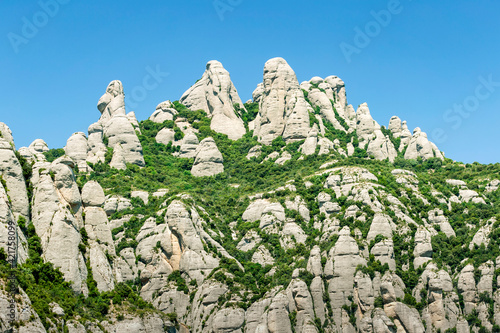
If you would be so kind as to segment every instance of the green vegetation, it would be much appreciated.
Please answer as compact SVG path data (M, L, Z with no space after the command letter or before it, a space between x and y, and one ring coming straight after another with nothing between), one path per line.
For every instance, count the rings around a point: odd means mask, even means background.
M52 162L58 158L64 155L65 155L65 153L64 149L60 148L56 148L58 149L51 149L48 151L43 153L45 156L48 162Z
M151 305L140 298L135 287L131 284L118 283L113 291L100 293L97 289L97 285L93 279L88 260L86 264L90 274L86 281L89 291L89 297L74 292L70 283L64 281L62 273L50 263L43 261L41 257L42 251L41 240L36 234L33 224L26 225L24 218L20 218L18 224L27 237L29 257L25 263L17 267L15 273L20 287L26 292L30 299L33 307L46 329L50 327L49 320L54 324L56 315L49 308L49 303L55 302L61 306L65 313L61 319L67 320L77 318L82 322L103 320L108 313L111 302L117 307L122 308L127 311L141 313L145 311L155 311ZM1 278L6 278L10 268L0 254L0 264ZM86 243L85 237L82 243ZM57 328L62 330L62 326Z
M323 230L317 226L335 221L337 230L348 227L360 250L369 253L377 243L384 241L385 237L378 235L370 242L365 241L376 211L349 193L338 194L323 185L329 174L317 174L322 164L336 160L332 167L353 166L365 168L378 178L373 187L366 186L370 202L379 201L382 205L379 211L390 216L397 227L392 236L397 275L401 277L406 286L402 302L419 310L427 307L427 287L421 290L420 298L413 295L425 266L414 267L415 235L418 227L429 223L428 211L439 207L456 233L448 238L438 225L434 226L436 234L432 236L433 262L454 277L469 262L476 268L476 280L480 278L479 266L500 256L500 191L484 193L484 185L500 173L500 165L460 164L447 159L405 160L401 152L394 163L369 158L366 149L360 148L356 131L348 132L336 129L329 121L324 121L327 139L339 141L343 149L351 142L355 147L354 156L344 157L336 153L326 156L303 156L297 151L304 140L288 144L279 136L269 146L262 146L262 156L247 159L246 155L251 148L259 144L252 130L235 142L210 129L210 120L204 111L190 111L177 101L173 103L178 112L173 120L158 124L147 120L141 122L139 139L142 145L146 167L128 165L126 170L111 169L107 163L111 160L113 151L109 148L104 162L91 165L93 172L76 174L80 188L89 180L97 180L109 195L117 194L130 199L133 190L153 191L166 187L170 191L162 198L151 197L147 205L137 198L131 199L132 208L113 214L112 219L130 217L123 225L112 230L117 253L126 248L134 249L138 246L137 235L147 219L154 218L158 225L164 223L165 214L156 214L175 198L197 210L204 222L202 226L235 260L222 255L211 243L203 242L204 249L210 254L218 257L220 264L207 277L227 284L230 291L219 299L219 305L247 308L276 286L288 287L295 269L299 269L299 277L310 287L313 277L306 269L312 247L318 245L322 253L321 264L325 267L330 252L339 239L338 233ZM51 302L57 302L65 311L65 320L79 316L82 320L102 320L108 313L111 303L136 312L151 311L152 306L137 296L142 283L139 279L127 284L117 284L112 292L100 293L92 277L90 264L87 259L89 298L76 294L64 279L61 272L41 259L41 239L35 234L33 226L20 218L19 225L28 238L29 260L18 268L20 286L28 293L45 326L54 315L47 306ZM194 160L174 156L180 147L156 143L155 137L162 128L172 128L178 141L184 136L183 131L175 123L176 118L184 118L196 129L198 138L213 137L224 158L225 172L213 177L195 178L190 173ZM285 208L285 218L292 220L304 231L306 242L287 244L285 237L261 230L259 221L249 222L241 218L250 201L248 195L262 192L262 197L282 204L299 196L309 211L310 221L294 209ZM244 252L237 249L237 245L248 231L256 231L275 263L264 266L251 262L256 249ZM459 194L459 189L448 184L445 179L463 179L468 187L484 196L486 203L465 203L441 204L436 191L446 198ZM193 301L198 285L183 272L175 271L166 278L171 286L184 293ZM366 264L356 268L371 278L389 272L389 265L370 254ZM340 212L328 215L320 212L318 196L321 191L329 194L340 207ZM418 194L413 188L400 183L392 173L395 168L402 168L416 173ZM489 244L468 248L473 236L486 223L492 224ZM257 103L247 103L244 109L235 105L246 126L259 112ZM263 159L270 153L288 151L293 158L282 166ZM357 304L351 299L351 303L343 306L351 323L356 324ZM88 235L82 227L80 249L85 255L89 247ZM44 153L50 162L65 153L60 148ZM393 137L391 132L382 127L382 131L397 149L401 140ZM466 317L471 326L481 327L476 312ZM26 177L30 177L31 165L18 155ZM344 214L349 206L359 207L355 216L344 218ZM332 310L326 285L324 300L330 319ZM321 111L315 107L310 114L309 123L319 123L315 116ZM491 297L482 293L479 300L491 307ZM337 120L346 131L349 127L334 108ZM287 184L293 185L296 191L275 189ZM383 298L376 297L374 307L383 308ZM407 213L414 223L403 221L401 212ZM166 316L176 323L180 320L174 312ZM323 326L315 320L316 326L321 333ZM290 320L296 320L296 313L290 312ZM153 250L162 251L160 241ZM0 251L0 261L5 260L5 253ZM494 277L495 289L499 270ZM190 197L178 198L181 193ZM114 255L107 254L110 262ZM402 204L394 204L394 198Z

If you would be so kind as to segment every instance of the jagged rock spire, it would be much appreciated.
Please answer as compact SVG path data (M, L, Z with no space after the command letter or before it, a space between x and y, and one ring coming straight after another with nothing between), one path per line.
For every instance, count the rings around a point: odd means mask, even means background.
M273 58L266 62L264 69L263 91L260 103L260 109L255 131L259 141L264 144L269 144L279 136L283 136L284 141L291 142L306 138L310 128L309 119L309 112L313 110L306 101L300 87L295 74L293 70L283 58Z
M227 135L231 140L236 140L242 137L246 132L243 122L233 105L238 103L240 108L245 109L235 87L231 80L229 72L224 68L220 62L213 60L207 63L205 71L201 79L183 94L179 101L191 110L203 110L212 118L211 127L214 131Z

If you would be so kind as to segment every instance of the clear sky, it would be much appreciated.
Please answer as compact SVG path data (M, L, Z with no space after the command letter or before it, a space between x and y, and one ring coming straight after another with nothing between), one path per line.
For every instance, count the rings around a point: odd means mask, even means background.
M148 118L158 103L168 99L176 100L203 74L207 60L220 60L229 72L243 100L247 100L258 83L262 81L264 62L278 56L285 58L295 71L300 82L315 76L338 75L346 84L348 102L354 106L367 102L375 120L386 127L392 114L408 121L410 130L420 126L449 158L466 162L500 163L500 19L500 1L428 0L350 1L287 1L233 0L168 1L48 0L34 1L2 0L0 4L0 120L11 126L17 147L28 145L36 138L42 138L53 148L63 147L72 132L84 131L101 116L95 105L111 80L118 79L123 82L128 103L126 111L135 111L139 121Z

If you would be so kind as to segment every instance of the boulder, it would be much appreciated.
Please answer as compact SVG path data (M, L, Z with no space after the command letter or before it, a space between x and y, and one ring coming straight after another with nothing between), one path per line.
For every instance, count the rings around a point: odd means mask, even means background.
M284 165L287 161L291 160L292 156L291 155L287 150L283 151L280 157L274 162L275 164Z
M149 201L149 193L146 191L141 191L137 190L131 192L131 197L133 198L137 198L141 199L144 204L147 205Z
M213 138L209 137L201 141L195 152L195 160L193 166L191 170L192 175L196 177L211 176L224 172L223 159L222 154L220 153Z
M398 138L401 137L402 131L402 123L400 118L396 116L392 116L394 117L391 117L388 128L391 132L394 138Z
M379 130L381 128L376 121L374 121L370 113L367 103L362 103L358 108L356 112L356 132L358 136L359 140L359 147L361 148L372 139L372 135L374 134L375 130Z
M367 240L370 241L374 239L377 235L381 235L388 239L392 239L392 231L391 220L389 216L380 213L376 213L371 224L367 237Z
M255 251L253 255L252 256L252 262L257 263L263 266L269 265L273 265L274 264L274 260L271 254L267 248L263 245L260 245Z
M159 143L166 145L171 142L172 144L175 140L175 132L173 129L167 128L162 128L157 134L155 138L156 142Z
M42 153L49 151L49 148L45 141L41 139L36 139L29 145L28 149L30 152L34 161L46 161L45 155Z
M485 192L493 192L497 190L499 188L500 184L500 180L496 179L494 180L493 180L488 184L487 185L485 190L487 191Z
M311 155L315 153L318 142L318 128L316 124L314 124L314 125L309 132L307 137L304 143L300 146L299 150L305 155Z
M256 158L260 156L261 155L261 151L262 147L259 145L252 147L249 151L246 157L247 159L251 159L252 157L256 157Z
M194 158L196 155L197 148L199 144L199 141L197 135L192 132L191 132L184 136L182 143L180 147L179 157L186 158Z
M161 103L157 106L155 112L148 119L156 123L162 123L165 121L169 120L173 120L174 116L178 114L173 105L169 100L166 101Z
M87 138L83 132L76 132L68 139L64 150L67 156L71 157L75 162L79 170L84 172L88 170L88 166L86 162L87 160L89 149Z
M101 207L105 201L105 197L103 189L97 181L89 181L83 186L81 194L82 202L85 207Z
M143 167L145 164L142 152L142 147L135 131L132 125L126 116L121 114L114 114L104 126L104 134L109 140L108 146L114 149L114 156L122 153L123 159L126 163L134 164ZM122 149L118 148L119 145Z
M414 267L417 268L424 264L432 259L432 253L433 253L431 241L431 234L424 226L419 226L414 239L415 244L414 255L415 259L414 260Z

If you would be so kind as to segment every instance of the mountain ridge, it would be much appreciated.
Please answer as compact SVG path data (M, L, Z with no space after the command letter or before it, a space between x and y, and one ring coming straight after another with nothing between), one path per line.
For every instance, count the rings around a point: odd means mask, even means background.
M209 61L202 77L177 101L160 103L148 119L138 122L133 112L126 113L122 82L112 80L97 105L101 117L84 132L73 133L63 149L50 149L41 138L16 150L10 129L0 122L0 235L2 272L10 271L3 255L8 252L8 225L14 225L19 236L16 275L21 288L15 302L19 316L15 323L8 323L6 311L0 313L2 329L14 328L20 331L129 332L394 332L413 332L498 330L500 322L500 293L496 283L500 258L498 227L500 220L499 165L461 164L446 158L418 127L411 134L405 122L394 115L386 128L373 119L366 102L354 109L347 101L344 81L334 75L299 83L291 67L281 58L273 58L264 65L263 81L243 104L227 72L218 61ZM10 301L5 291L0 296L4 305ZM31 316L22 315L21 307L29 308Z

